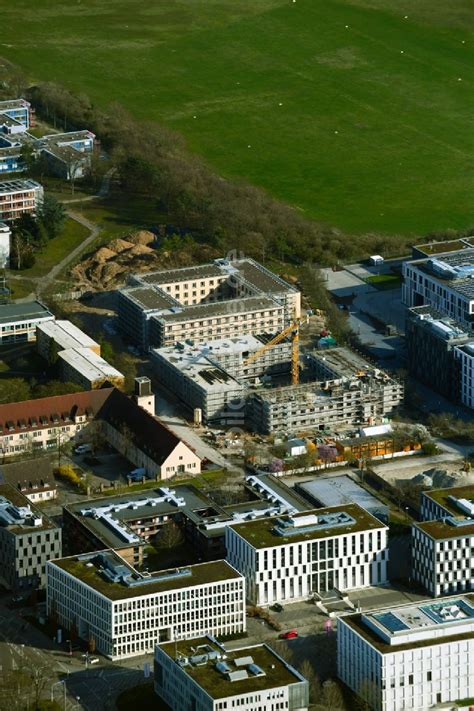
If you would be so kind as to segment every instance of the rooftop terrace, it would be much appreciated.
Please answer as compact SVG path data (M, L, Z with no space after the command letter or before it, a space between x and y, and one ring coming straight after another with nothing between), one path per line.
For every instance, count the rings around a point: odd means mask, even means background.
M185 673L191 678L214 699L277 688L304 681L300 675L290 667L267 645L260 645L225 651L225 660L222 647L206 637L195 640L175 643L171 642L160 645L160 649L172 659L176 660Z

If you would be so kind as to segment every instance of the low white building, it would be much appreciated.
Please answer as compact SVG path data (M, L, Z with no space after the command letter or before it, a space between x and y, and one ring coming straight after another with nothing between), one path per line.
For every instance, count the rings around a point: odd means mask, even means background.
M0 345L21 342L34 342L36 339L36 332L37 326L46 322L54 321L54 315L42 304L38 301L33 301L29 302L5 304L0 305Z
M240 711L307 711L309 704L309 684L300 673L281 658L275 651L265 644L243 647L231 651L211 637L204 637L191 643L187 642L171 643L157 646L155 653L154 674L155 691L173 711L192 709L196 711L220 711L236 709Z
M201 637L207 634L226 635L244 632L246 628L245 593L245 579L226 561L214 561L176 569L140 573L115 551L107 550L51 561L47 564L47 608L50 618L55 619L59 626L68 629L75 628L79 637L89 642L93 640L98 651L113 660L151 653L159 642Z
M36 347L39 354L46 360L50 360L52 356L63 350L83 348L87 348L93 351L99 356L101 355L101 345L95 341L70 321L66 320L55 320L39 324L36 330Z
M474 698L474 675L471 670L474 656L474 614L473 595L436 599L419 605L412 603L388 609L339 617L337 628L337 662L338 676L352 690L365 699L373 711L426 711L433 708L454 709L469 709L469 699Z
M276 518L255 520L230 526L226 530L227 560L246 577L248 599L256 605L270 605L276 602L289 602L308 598L314 593L324 593L335 588L344 591L376 585L381 585L387 582L388 549L387 544L388 527L355 503L282 516Z
M58 353L58 363L62 381L77 383L86 390L99 388L108 383L117 387L122 387L124 383L124 375L104 359L89 348L69 348Z
M439 520L414 523L412 527L412 577L424 587L433 597L472 590L474 586L474 518L450 516Z

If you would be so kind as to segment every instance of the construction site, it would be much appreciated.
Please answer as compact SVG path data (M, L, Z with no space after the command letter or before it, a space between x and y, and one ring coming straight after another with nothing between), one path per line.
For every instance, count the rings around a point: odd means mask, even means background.
M403 399L403 384L346 347L316 348L312 339L305 338L302 346L300 339L310 321L311 313L301 314L301 294L296 288L249 258L234 261L218 260L213 264L129 277L129 286L119 292L119 322L121 331L149 354L156 381L179 399L193 423L227 429L237 428L267 435L280 434L295 434L309 430L325 431L337 427L380 423L393 414ZM254 302L261 304L257 315Z

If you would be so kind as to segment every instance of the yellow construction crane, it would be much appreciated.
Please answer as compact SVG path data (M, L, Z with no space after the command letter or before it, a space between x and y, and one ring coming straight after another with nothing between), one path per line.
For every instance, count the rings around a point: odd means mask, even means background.
M296 386L299 382L299 329L302 323L308 321L308 318L294 318L291 324L264 345L245 360L242 362L245 367L253 362L269 349L283 340L291 334L292 344L291 370L292 384Z

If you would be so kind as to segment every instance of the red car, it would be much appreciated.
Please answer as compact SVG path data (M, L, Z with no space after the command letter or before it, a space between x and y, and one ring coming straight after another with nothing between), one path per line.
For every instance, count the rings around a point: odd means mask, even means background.
M296 629L293 629L286 632L281 633L279 636L280 639L292 639L298 637L298 633Z

